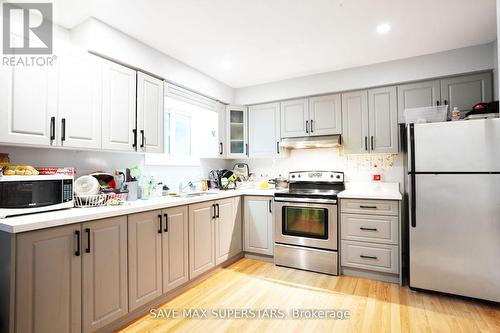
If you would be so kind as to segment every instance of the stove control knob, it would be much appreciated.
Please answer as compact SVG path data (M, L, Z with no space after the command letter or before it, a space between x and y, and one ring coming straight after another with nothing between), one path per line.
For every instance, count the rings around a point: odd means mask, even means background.
M331 177L332 178L335 176L332 174Z
M295 178L295 175L292 175L291 178Z
M337 175L336 178L339 179L341 178L340 175Z
M298 178L301 178L301 175L299 173Z

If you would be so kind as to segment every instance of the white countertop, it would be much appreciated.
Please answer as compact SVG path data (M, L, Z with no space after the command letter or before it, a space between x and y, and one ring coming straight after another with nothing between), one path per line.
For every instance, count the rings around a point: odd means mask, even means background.
M399 190L399 183L393 183L371 182L367 183L347 182L346 185L346 189L338 194L338 198L342 199L343 198L371 199L388 200L402 200L402 196Z
M11 233L16 233L46 228L99 219L136 213L151 210L161 209L226 198L244 195L267 196L274 196L275 189L242 189L236 190L220 191L205 195L193 197L161 197L144 200L139 200L132 202L128 202L120 206L108 206L88 208L75 208L42 213L11 217L0 219L0 230Z

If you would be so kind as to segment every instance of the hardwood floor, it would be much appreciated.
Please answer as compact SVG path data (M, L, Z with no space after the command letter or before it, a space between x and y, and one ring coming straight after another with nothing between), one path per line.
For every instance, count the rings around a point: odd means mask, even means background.
M500 332L500 305L480 302L430 293L412 291L408 288L393 284L345 276L337 277L274 266L270 263L248 259L242 259L161 306L163 310L174 309L178 310L181 318L177 319L152 318L150 313L120 331L124 333L163 332L276 332L280 333L297 332L469 332ZM191 308L213 310L224 309L279 309L287 313L287 319L202 319L182 318L182 310ZM319 319L291 319L291 311L296 308L305 309L344 309L350 311L350 318L345 320Z

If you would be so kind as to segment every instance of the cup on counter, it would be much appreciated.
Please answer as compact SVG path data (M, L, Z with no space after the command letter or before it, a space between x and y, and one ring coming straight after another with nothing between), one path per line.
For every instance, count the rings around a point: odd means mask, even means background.
M134 201L138 199L138 181L133 181L129 182L125 182L123 187L128 190L127 201Z

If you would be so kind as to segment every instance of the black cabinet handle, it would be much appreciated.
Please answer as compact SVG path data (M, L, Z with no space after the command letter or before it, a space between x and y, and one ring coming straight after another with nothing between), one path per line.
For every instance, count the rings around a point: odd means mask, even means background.
M313 125L313 120L310 120L310 132L313 133L314 132Z
M140 130L141 136L141 143L140 147L143 148L145 145L145 139L144 130Z
M55 117L51 117L50 122L50 139L51 141L55 140L55 122L56 118Z
M86 253L90 253L91 251L90 246L91 248L90 242L91 244L91 237L90 228L86 228L85 231L87 234L87 246L85 250Z
M133 130L133 142L132 147L135 148L137 147L137 129L133 129L132 132Z
M76 255L74 256L80 256L80 250L81 246L80 241L80 232L79 230L75 230L75 233L77 241L77 248L74 254Z
M374 148L374 136L371 136L371 149L373 152Z
M269 212L272 213L272 200L269 200L269 206L268 204L269 208Z
M411 170L410 177L410 190L411 188L410 194L411 198L410 205L410 211L411 227L416 228L416 190L415 186L416 186L415 163L415 149L414 128L414 124L412 123L409 130L410 132L410 166Z
M217 210L216 217L217 218L221 217L220 216L220 208L219 204L215 204Z
M369 137L365 136L365 151L368 151L368 146L367 142L368 138Z
M370 206L364 205L360 205L359 208L370 209L377 209L377 206Z
M158 216L159 223L159 227L158 232L160 235L162 232L162 216L160 213Z
M377 260L379 258L375 256L372 256L360 255L361 258L368 259L373 259Z
M213 211L212 219L215 219L216 217L216 205L214 204L212 205Z
M66 120L67 119L63 118L61 120L61 142L66 140Z
M168 214L164 214L165 220L165 225L164 232L168 232Z
M249 153L248 144L249 143L245 144L245 155L248 155Z
M378 231L378 229L376 228L371 228L363 227L358 228L361 230L368 231Z
M219 154L222 155L223 155L223 144L221 141L219 144Z
M309 129L308 124L309 126L309 121L306 120L306 133L309 133Z
M436 102L437 107L438 106L440 106L440 102L438 99Z
M278 140L276 147L277 145L277 154L280 154L280 143Z
M448 105L448 102L445 98L444 103L444 105Z

